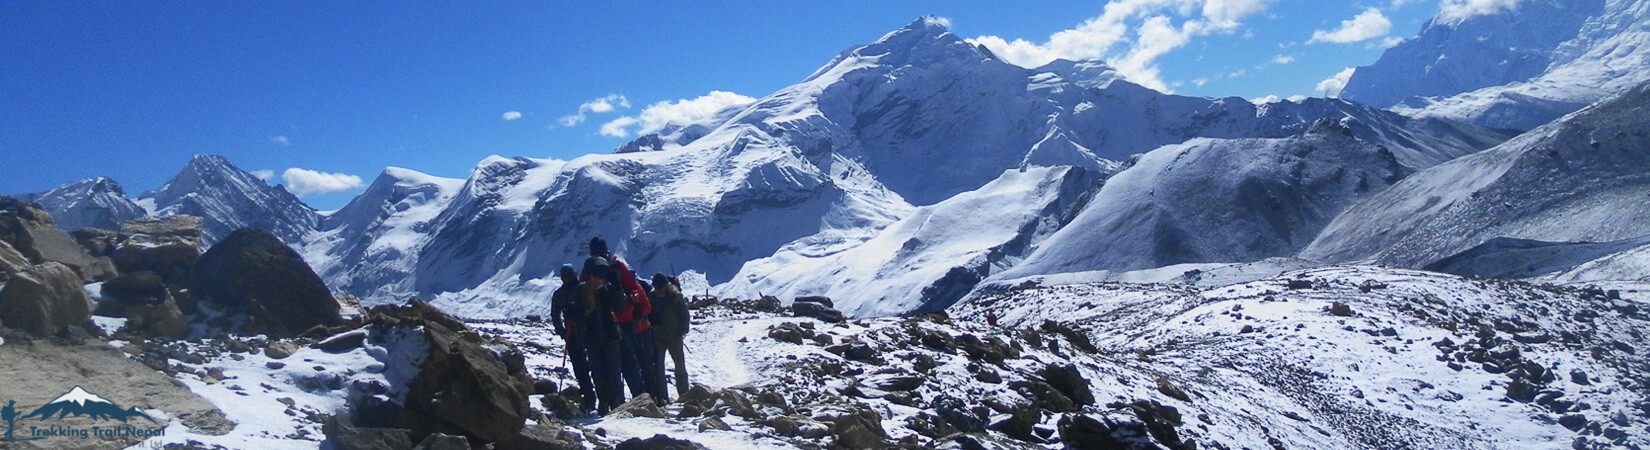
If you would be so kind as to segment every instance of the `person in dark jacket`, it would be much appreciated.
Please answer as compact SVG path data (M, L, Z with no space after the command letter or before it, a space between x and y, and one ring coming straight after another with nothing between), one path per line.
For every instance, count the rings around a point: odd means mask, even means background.
M675 388L679 396L685 394L689 388L689 384L685 360L684 339L689 330L691 322L687 305L674 280L662 273L656 273L652 278L653 289L650 295L654 308L653 323L657 346L655 350L655 359L662 372L664 366L665 355L667 351L674 363Z
M613 284L608 282L607 265L605 260L598 258L588 263L586 269L592 276L578 287L578 300L575 306L577 320L575 329L579 341L585 346L587 359L590 364L593 385L599 404L596 411L603 416L624 402L620 357L623 353L620 345L623 335L611 311L611 305L616 298L622 300L623 296Z
M579 298L579 284L576 270L570 265L563 265L558 272L563 284L552 294L550 313L550 320L557 335L562 337L565 343L565 354L572 367L581 395L581 411L587 412L596 410L597 395L591 380L591 371L587 358L585 345L578 337L580 314L576 311Z
M610 252L606 241L598 235L590 240L589 249L590 255L586 262L587 271L592 269L596 261L605 263L603 274L607 275L607 283L613 286L621 300L616 300L611 303L613 317L621 330L619 363L621 372L633 398L645 392L651 395L658 404L665 404L668 400L662 368L654 363L654 338L648 318L652 312L651 303L634 274L624 262ZM589 274L580 274L584 278L589 278Z

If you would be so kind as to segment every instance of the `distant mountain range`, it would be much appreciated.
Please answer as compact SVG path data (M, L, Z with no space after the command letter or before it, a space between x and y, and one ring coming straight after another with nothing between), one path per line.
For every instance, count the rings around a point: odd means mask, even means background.
M398 168L386 169L363 193L339 211L323 215L216 156L198 156L165 186L131 201L107 180L78 182L33 198L74 226L105 226L136 215L202 215L209 244L239 226L262 227L298 247L336 291L379 304L417 296L460 315L484 318L543 313L558 265L582 260L589 237L602 234L641 273L688 271L689 291L744 297L830 295L840 309L862 316L944 309L986 282L1085 272L1149 269L1179 264L1247 262L1280 256L1423 267L1499 237L1557 241L1630 239L1643 234L1646 184L1643 91L1634 80L1650 80L1642 45L1645 1L1532 2L1514 12L1433 24L1354 75L1344 97L1268 103L1168 95L1131 83L1099 61L1058 61L1033 69L1014 66L950 33L941 22L922 18L867 45L845 51L798 84L694 123L674 123L621 148L622 154L589 155L568 161L490 156L465 179L447 179ZM1588 103L1619 97L1565 117Z

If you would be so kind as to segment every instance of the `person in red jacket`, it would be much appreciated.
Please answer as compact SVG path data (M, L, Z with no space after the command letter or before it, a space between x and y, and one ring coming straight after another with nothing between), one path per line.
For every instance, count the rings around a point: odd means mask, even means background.
M663 370L654 357L655 336L648 318L652 313L652 307L645 291L628 265L610 251L606 241L600 236L595 236L589 243L589 257L586 262L586 269L593 269L593 261L604 261L608 272L621 288L627 301L623 306L615 306L612 311L614 319L625 333L621 343L620 363L622 372L633 397L646 393L651 395L656 403L661 404L669 402ZM581 278L585 278L593 273L581 273Z

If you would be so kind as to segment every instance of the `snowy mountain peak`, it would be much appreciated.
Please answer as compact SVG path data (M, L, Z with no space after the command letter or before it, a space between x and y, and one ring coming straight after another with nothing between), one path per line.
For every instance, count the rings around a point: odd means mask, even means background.
M145 216L147 212L128 198L119 184L108 178L98 177L72 182L46 192L27 196L27 200L40 204L54 219L55 224L61 229L68 231L84 228L119 229L122 222Z
M216 155L196 155L177 174L161 187L142 196L140 202L150 205L151 212L160 217L182 214L192 215L204 218L204 241L210 245L239 227L254 227L269 231L289 243L299 242L316 228L319 218L315 211L282 187L269 185L262 180L238 168L225 157Z

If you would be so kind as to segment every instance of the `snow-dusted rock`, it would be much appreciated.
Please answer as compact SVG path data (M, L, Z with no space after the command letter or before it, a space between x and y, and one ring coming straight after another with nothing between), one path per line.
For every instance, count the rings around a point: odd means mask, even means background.
M115 180L99 177L69 183L41 194L30 196L32 201L40 204L52 217L59 228L66 232L85 228L97 228L107 230L118 230L126 221L146 216L147 212L126 196L125 192Z
M1643 236L1650 216L1650 146L1650 85L1643 85L1523 135L1497 147L1424 170L1357 204L1335 219L1300 256L1332 262L1371 260L1398 266L1420 267L1499 237L1559 242L1606 242Z

